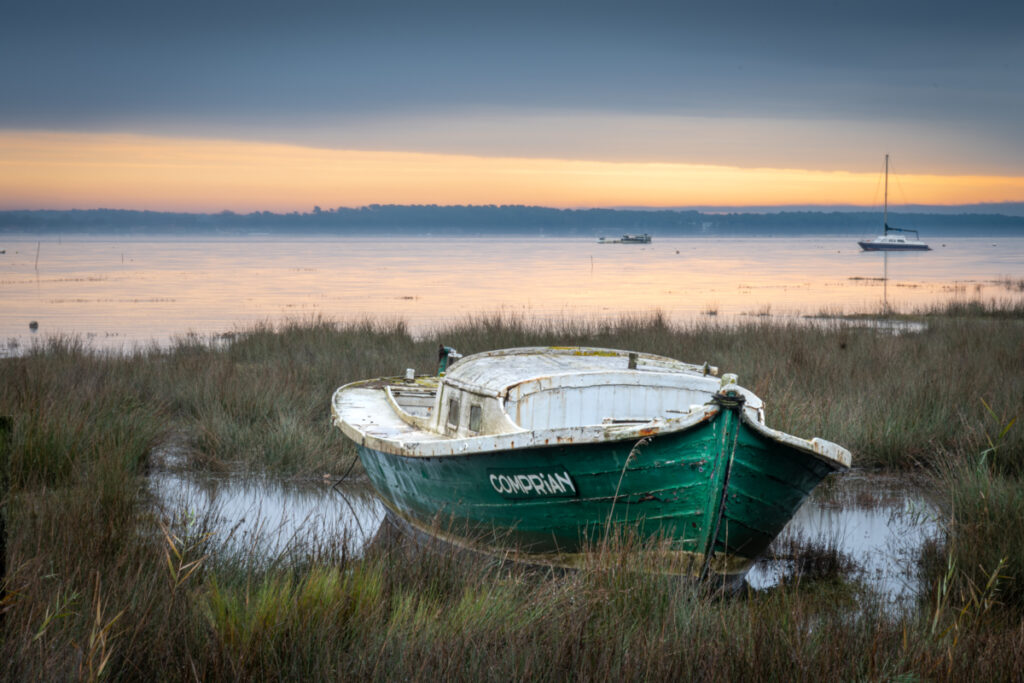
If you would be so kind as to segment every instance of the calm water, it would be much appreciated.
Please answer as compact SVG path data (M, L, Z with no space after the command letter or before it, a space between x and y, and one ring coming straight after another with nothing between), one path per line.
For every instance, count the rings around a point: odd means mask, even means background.
M1023 297L1024 293L999 283L1000 279L1024 280L1024 238L932 240L933 252L880 254L860 252L853 237L721 238L657 238L651 245L601 245L589 238L384 237L380 238L251 238L166 240L134 238L4 239L0 244L0 337L8 350L28 344L34 338L56 333L80 334L104 349L155 341L163 343L183 333L218 334L257 322L320 316L343 320L368 316L406 319L416 331L475 313L510 311L534 317L588 317L660 310L675 320L694 319L715 310L721 320L753 315L792 316L823 311L848 313L878 310L885 296L890 305L907 308L955 297ZM38 321L38 332L29 331L29 322Z
M779 536L773 548L784 547L787 538L813 547L835 549L852 563L852 578L859 579L893 604L905 604L917 596L923 587L917 569L924 542L941 536L943 522L938 508L934 506L922 488L899 476L851 472L836 477L816 489ZM771 587L792 573L792 563L786 558L774 557L772 549L758 562L747 576L747 582L757 589Z
M371 488L364 484L332 486L333 481L322 484L208 475L181 471L177 472L159 472L149 477L150 488L166 515L180 524L200 521L206 531L212 532L212 546L227 553L250 553L259 558L272 559L293 549L303 552L319 544L334 545L344 543L356 555L372 540L384 519L385 509Z

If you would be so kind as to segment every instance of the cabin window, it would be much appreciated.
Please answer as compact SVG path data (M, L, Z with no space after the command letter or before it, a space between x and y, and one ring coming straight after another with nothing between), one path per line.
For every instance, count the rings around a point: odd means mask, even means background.
M479 432L481 427L482 417L482 409L480 405L471 405L470 409L469 430L475 432Z
M460 421L460 411L459 400L454 398L449 399L447 419L447 423L449 427L458 428Z

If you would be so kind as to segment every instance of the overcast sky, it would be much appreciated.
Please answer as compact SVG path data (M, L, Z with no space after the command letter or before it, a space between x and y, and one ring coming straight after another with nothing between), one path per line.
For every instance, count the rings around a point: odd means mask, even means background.
M0 21L0 129L109 132L294 143L317 147L609 161L653 161L861 172L876 169L883 153L891 152L906 172L1024 176L1024 2L930 0L681 2L576 0L500 3L483 2L262 0L148 2L144 0L7 0Z

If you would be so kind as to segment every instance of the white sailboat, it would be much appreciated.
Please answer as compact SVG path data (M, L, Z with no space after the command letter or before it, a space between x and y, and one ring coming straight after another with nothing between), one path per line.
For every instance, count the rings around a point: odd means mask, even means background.
M859 246L866 251L917 251L930 250L929 246L920 240L918 232L914 230L890 227L887 222L888 171L889 163L889 155L885 154L885 182L883 224L884 230L882 235L871 240L859 241ZM909 238L909 234L913 234L913 239Z

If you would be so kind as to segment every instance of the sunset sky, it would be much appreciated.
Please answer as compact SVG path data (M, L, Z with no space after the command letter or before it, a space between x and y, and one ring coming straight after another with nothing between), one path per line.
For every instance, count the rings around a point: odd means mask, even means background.
M721 2L572 0L516 3L304 0L149 3L136 0L40 1L5 5L0 28L0 209L99 207L199 211L297 210L376 203L519 203L566 207L833 204L877 205L883 154L890 153L899 179L892 200L924 204L1024 201L1024 2L870 1L828 3L798 0Z

